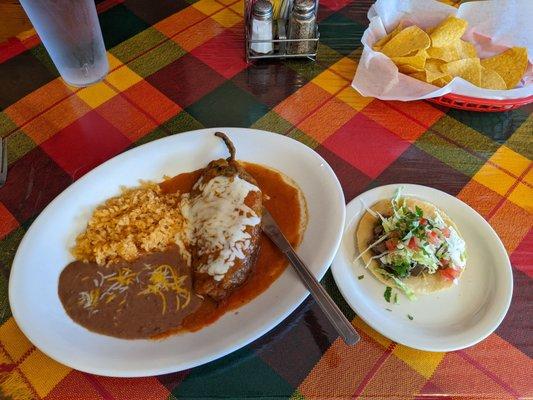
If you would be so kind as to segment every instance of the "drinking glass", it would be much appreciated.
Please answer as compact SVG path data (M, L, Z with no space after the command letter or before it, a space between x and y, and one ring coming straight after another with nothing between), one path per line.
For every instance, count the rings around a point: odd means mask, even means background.
M22 5L59 72L67 83L74 86L86 86L99 81L107 74L109 68L104 44L95 6L94 0L21 0Z

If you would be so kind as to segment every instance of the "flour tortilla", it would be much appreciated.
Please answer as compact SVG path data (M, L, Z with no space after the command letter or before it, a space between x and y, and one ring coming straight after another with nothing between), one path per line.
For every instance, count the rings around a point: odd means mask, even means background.
M427 294L447 289L453 285L453 281L442 278L440 273L429 274L425 272L416 277L409 277L401 280L412 289L415 294ZM379 217L377 218L373 216L367 211L361 219L358 225L356 233L356 240L359 253L361 253L368 248L369 243L373 242L374 236L373 229ZM413 198L403 198L408 208L414 211L416 205L423 210L423 216L434 219L437 211L448 226L452 226L461 237L460 233L454 222L442 211L432 204ZM379 280L387 286L399 288L390 277L385 276L380 273L381 267L379 260L370 260L374 254L369 250L361 256L365 265L370 262L368 268L375 276ZM378 212L382 215L392 215L392 209L391 200L382 200L373 205L370 209ZM465 268L463 268L457 279L459 279Z

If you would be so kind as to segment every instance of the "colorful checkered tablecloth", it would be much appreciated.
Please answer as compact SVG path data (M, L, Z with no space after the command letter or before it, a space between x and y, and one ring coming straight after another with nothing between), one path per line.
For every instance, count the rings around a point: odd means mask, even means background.
M4 43L0 49L0 133L8 140L9 172L7 183L0 191L0 397L10 399L124 399L277 398L312 399L347 398L498 398L533 398L533 264L533 119L530 106L506 113L482 114L442 108L425 102L388 102L362 97L349 86L361 52L360 39L367 22L368 1L322 0L320 7L321 42L318 63L288 61L249 65L243 60L242 2L233 0L104 0L97 5L112 70L102 83L81 89L65 86L33 31ZM27 340L13 321L7 299L7 284L13 257L26 230L44 207L73 181L104 161L139 144L192 129L216 126L255 127L290 136L313 148L328 161L340 179L347 201L369 188L389 183L406 182L432 186L459 197L483 215L500 235L510 255L514 274L514 297L508 314L496 332L475 347L449 353L427 353L393 343L364 324L342 299L329 272L322 282L362 334L362 342L350 348L343 344L312 299L307 299L293 314L272 331L234 354L191 370L157 377L134 379L105 378L75 371L48 358Z

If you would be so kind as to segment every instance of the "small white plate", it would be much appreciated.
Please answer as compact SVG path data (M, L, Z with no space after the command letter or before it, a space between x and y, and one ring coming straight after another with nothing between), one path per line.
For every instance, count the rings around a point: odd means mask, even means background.
M77 181L56 198L33 223L19 246L12 268L9 286L9 298L14 318L22 331L39 349L56 360L76 369L101 375L127 377L157 375L187 369L213 360L238 349L259 337L277 325L295 309L309 293L290 267L263 293L236 312L230 312L214 323L197 332L174 335L162 340L123 340L94 333L73 322L64 311L57 294L58 278L62 269L72 260L69 250L77 234L83 230L94 207L106 199L117 194L121 185L136 186L139 180L161 180L165 174L170 176L204 167L211 160L227 156L227 150L222 141L214 136L215 129L205 129L172 136L149 143L126 152L106 162ZM218 128L227 133L235 145L238 159L262 164L276 168L291 178L300 186L307 200L309 219L303 240L297 251L319 280L328 268L340 243L345 217L345 201L341 187L332 169L317 153L303 144L285 136L269 132L238 128Z
M458 199L441 191L424 186L407 184L393 184L372 189L352 200L347 206L346 225L341 245L332 265L332 273L343 296L354 311L371 327L392 340L413 348L430 351L453 351L471 346L485 338L496 329L503 319L509 307L513 289L512 268L506 251L501 241L490 225L473 209ZM429 295L419 295L417 301L410 302L403 294L398 292L399 304L388 303L384 298L385 286L375 278L371 272L365 269L362 261L352 262L358 254L355 243L355 233L359 220L364 213L363 202L368 208L379 200L391 198L397 188L402 186L404 195L415 197L433 203L447 213L457 225L466 242L468 255L467 266L458 284L447 290ZM358 279L363 274L364 279Z

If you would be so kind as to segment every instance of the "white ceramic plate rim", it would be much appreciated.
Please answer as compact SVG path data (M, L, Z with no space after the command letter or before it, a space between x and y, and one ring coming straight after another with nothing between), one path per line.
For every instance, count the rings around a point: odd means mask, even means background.
M188 335L208 336L221 324L225 327L239 322L239 317L232 313L225 314L220 320L198 332L172 336L161 341L145 340L126 341L89 332L70 320L61 307L62 316L57 318L67 318L76 334L56 340L56 336L62 332L54 332L52 323L39 325L24 301L38 305L28 292L23 280L24 270L29 267L28 257L49 214L57 213L64 201L99 177L110 189L103 190L95 204L117 192L120 185L134 185L138 179L160 179L164 175L171 175L199 168L212 159L227 156L224 148L212 134L218 130L226 132L236 145L238 158L247 161L263 163L284 172L301 186L307 198L309 213L308 228L298 252L307 263L317 278L321 279L329 267L340 243L345 216L345 201L341 186L332 169L321 156L300 142L276 133L242 128L212 128L181 133L154 141L127 151L105 162L75 182L48 205L33 223L20 244L13 263L9 284L9 299L13 316L21 330L36 347L58 362L82 371L106 376L129 377L158 375L187 369L215 360L248 344L276 326L299 306L309 294L290 267L263 294L238 310L243 317L254 315L254 305L264 305L266 297L279 292L279 288L289 287L285 296L268 300L272 305L272 315L252 321L252 331L235 330L226 332L226 337L220 338L225 345L205 353L194 350L194 357L186 359L169 359L162 355L162 360L152 360L150 349L157 349L158 343L169 341L173 343ZM106 346L120 346L121 352L125 341L132 348L136 348L136 343L146 343L139 354L144 354L145 360L137 359L126 362L109 357L96 364L72 353L79 349L82 354L84 350L73 345L82 344L76 336L84 334L105 342ZM129 178L128 172L120 172L125 180L106 182L106 172L114 175L113 170L128 162L132 158L151 169L148 176L135 174ZM187 147L189 141L197 146L187 156L178 161L161 161L162 167L151 165L155 149L164 154L161 158L167 157L172 148ZM256 146L266 148L270 153L266 156L259 150L249 150L254 155L249 158L246 148L251 149L251 142ZM286 170L296 159L308 168ZM318 222L330 234L326 237L320 237L316 231ZM322 210L327 203L326 223L316 210ZM78 232L72 232L68 234L72 239ZM97 192L101 187L91 186ZM72 228L58 226L66 231ZM303 175L307 176L304 181L299 180ZM312 188L312 195L306 192ZM65 249L57 251L69 252Z
M507 312L512 298L513 286L512 267L504 246L497 234L484 218L469 206L460 200L442 191L421 185L407 184L392 184L371 189L354 198L347 206L345 230L341 244L332 265L332 273L341 293L350 306L365 323L386 337L396 342L416 349L437 352L444 352L458 350L474 345L489 336L501 323ZM501 280L496 281L499 292L497 305L481 329L471 329L472 333L465 336L442 340L437 343L428 343L427 337L423 339L414 335L406 335L403 331L401 325L392 323L386 328L378 322L377 312L383 308L382 304L384 285L381 284L381 290L375 293L371 299L363 299L361 295L353 291L354 285L364 285L368 280L377 281L370 272L365 274L365 278L359 281L347 254L347 249L353 242L352 235L363 213L362 203L369 206L380 199L390 197L399 187L403 187L403 192L408 195L428 200L448 212L442 203L451 202L476 221L477 229L482 229L487 233L498 254L498 262L501 267L499 271ZM449 214L461 230L462 221ZM369 301L370 306L364 302ZM403 301L408 302L404 297Z

